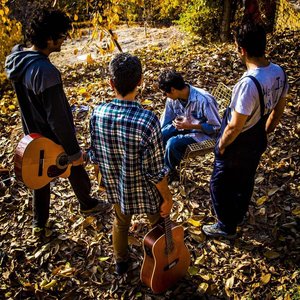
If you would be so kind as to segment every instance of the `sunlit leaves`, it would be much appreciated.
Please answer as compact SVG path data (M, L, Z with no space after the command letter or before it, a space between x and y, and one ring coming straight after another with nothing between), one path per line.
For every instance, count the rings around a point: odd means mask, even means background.
M272 275L270 274L264 274L266 275L262 275L260 279L261 283L265 285L266 284L268 284L270 280Z
M263 205L268 199L268 196L264 195L266 196L263 196L258 199L257 198L256 204L259 206Z
M114 275L114 262L111 241L113 214L98 215L94 218L81 216L78 211L78 203L67 180L60 180L54 184L52 191L50 221L57 234L42 244L31 238L31 193L20 184L15 184L12 190L7 189L5 197L0 197L0 223L1 239L0 260L1 276L0 293L16 300L21 294L33 298L37 295L42 299L62 298L69 299L83 298L94 299L159 299L202 298L243 300L252 299L276 299L280 300L297 299L299 276L299 206L299 137L297 131L298 114L300 100L296 93L297 85L291 85L291 104L287 107L281 124L269 141L269 146L258 169L253 195L245 224L238 227L238 238L234 241L206 238L202 231L202 225L215 222L209 191L209 183L213 161L213 154L191 160L187 166L188 179L184 186L178 183L171 186L174 203L171 219L184 225L185 242L191 254L191 263L187 276L176 286L162 295L153 295L148 288L140 284L139 273L143 253L141 242L150 227L145 215L135 216L129 237L130 255L134 262L127 278L119 278ZM173 67L182 71L188 82L209 90L220 81L232 86L245 69L236 62L232 45L173 45L169 49L157 45L132 51L141 58L145 70L144 77L145 84L138 98L143 106L160 115L166 101L157 87L157 75L166 67ZM78 140L83 148L89 148L89 115L93 107L99 103L109 101L115 96L108 83L107 65L110 55L95 59L91 65L87 63L86 56L75 65L60 64L63 74L65 90L69 101L73 106ZM11 105L18 106L12 93L1 99L1 105L5 107L6 115L1 115L0 151L3 167L13 168L13 142L19 139L21 130L20 118L16 111L8 109ZM297 78L296 66L298 62L294 53L299 37L281 37L273 36L272 57L285 66L289 77ZM93 196L105 198L105 193L99 194L92 166L87 166L93 186ZM100 40L100 32L95 38ZM74 49L72 44L71 51L72 57Z
M199 220L189 219L186 221L196 227L198 227L202 224L201 223Z
M16 43L20 41L21 37L21 24L10 18L9 13L9 9L7 5L8 0L2 0L0 3L0 63L1 61L0 68L0 74L1 72L2 74L4 65L5 57L11 50L12 46ZM0 77L0 84L2 84L1 75Z
M298 207L296 208L292 211L293 216L294 215L300 217L300 207Z

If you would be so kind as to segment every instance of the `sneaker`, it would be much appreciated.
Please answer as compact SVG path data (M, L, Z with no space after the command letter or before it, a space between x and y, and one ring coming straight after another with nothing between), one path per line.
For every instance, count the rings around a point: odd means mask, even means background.
M129 262L127 261L123 261L121 262L117 262L116 265L116 269L115 267L116 272L118 275L122 275L128 271L129 266Z
M202 227L202 231L203 231L205 235L212 237L223 237L227 239L235 239L237 235L236 233L231 234L224 231L220 229L218 223L214 223L216 224L209 225L205 225Z
M112 207L112 205L110 203L102 201L98 201L98 202L93 208L89 209L80 209L80 211L82 214L99 213L104 213L109 211Z

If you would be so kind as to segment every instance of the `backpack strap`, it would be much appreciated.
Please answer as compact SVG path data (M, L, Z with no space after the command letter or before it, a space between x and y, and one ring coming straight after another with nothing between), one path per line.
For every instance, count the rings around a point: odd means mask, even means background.
M264 108L265 108L263 92L261 86L259 82L254 76L250 75L247 75L249 76L245 76L251 78L252 80L255 84L257 88L259 96L260 106L260 111L261 119L264 115Z

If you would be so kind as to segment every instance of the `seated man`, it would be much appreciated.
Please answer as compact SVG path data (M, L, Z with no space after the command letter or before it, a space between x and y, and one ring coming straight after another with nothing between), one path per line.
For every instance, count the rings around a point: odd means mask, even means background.
M165 94L167 98L165 109L161 117L161 125L164 145L166 149L165 156L165 162L171 171L170 174L171 181L176 175L176 166L179 165L188 145L196 142L200 142L211 138L215 136L220 127L220 120L217 103L213 96L204 90L185 83L184 79L180 74L173 70L166 70L160 74L158 79L159 87Z

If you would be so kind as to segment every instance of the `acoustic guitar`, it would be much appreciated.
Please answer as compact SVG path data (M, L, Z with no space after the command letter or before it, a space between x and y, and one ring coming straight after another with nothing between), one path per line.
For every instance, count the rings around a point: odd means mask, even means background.
M144 253L144 258L141 271L141 281L149 287L151 288L154 293L162 293L172 286L185 275L190 264L190 255L188 250L184 243L184 232L182 226L172 223L168 216L165 220L164 225L158 225L148 232L143 241Z
M23 137L16 148L14 159L14 170L17 178L23 182L28 188L37 189L44 187L46 185L56 177L69 177L71 166L68 162L68 158L62 146L55 143L51 140L42 136L41 134L33 133Z

